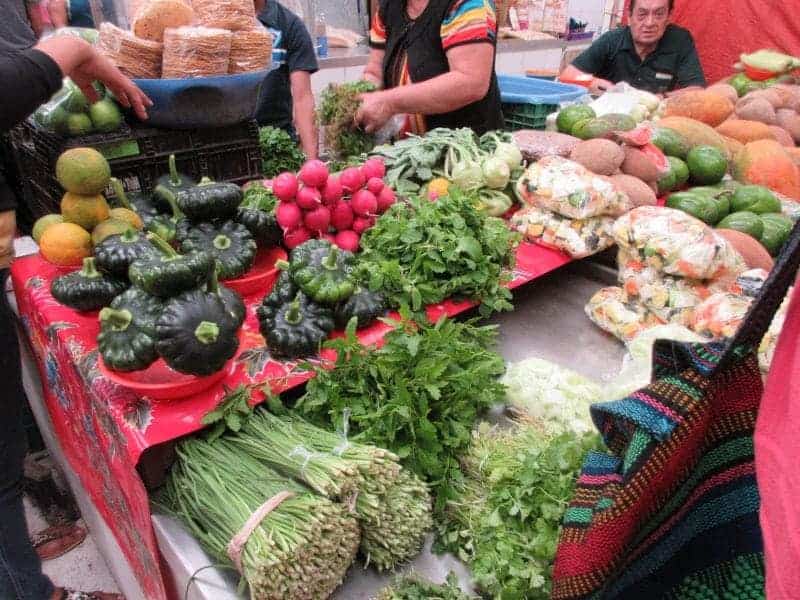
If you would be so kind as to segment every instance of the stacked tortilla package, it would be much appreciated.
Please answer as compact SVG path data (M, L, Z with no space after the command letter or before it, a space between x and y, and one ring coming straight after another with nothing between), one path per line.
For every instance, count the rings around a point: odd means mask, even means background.
M632 205L626 194L619 192L608 178L595 175L578 163L559 156L548 156L530 166L517 183L517 194L526 206L511 218L512 227L523 234L528 240L563 251L574 258L582 258L601 252L614 244L613 231L614 219L630 210Z
M601 290L586 306L587 316L600 327L625 341L629 341L641 331L656 325L669 323L684 326L709 337L724 337L736 326L736 317L750 300L744 289L751 293L754 288L753 278L763 281L763 273L746 275L747 267L738 252L704 223L683 212L667 208L646 206L634 209L617 220L613 228L614 239L620 248L618 258L621 287ZM609 320L609 313L619 318ZM623 314L620 306L627 308Z

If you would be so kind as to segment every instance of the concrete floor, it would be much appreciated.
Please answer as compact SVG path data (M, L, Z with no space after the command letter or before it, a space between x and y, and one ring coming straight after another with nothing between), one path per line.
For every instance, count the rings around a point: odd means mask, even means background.
M69 588L84 591L98 591L119 593L118 587L92 537L89 533L83 543L79 546L63 556L43 563L43 571L56 586ZM33 535L45 529L49 526L38 510L31 503L26 500L25 505L26 518L29 530ZM84 523L80 520L79 524L85 527Z

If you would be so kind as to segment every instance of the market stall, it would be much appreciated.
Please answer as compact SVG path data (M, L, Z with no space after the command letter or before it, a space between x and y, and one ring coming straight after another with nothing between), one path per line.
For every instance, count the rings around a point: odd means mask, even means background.
M94 522L104 522L103 538L124 557L115 567L123 591L133 598L235 598L247 586L252 598L371 598L408 567L449 584L490 597L548 598L558 552L576 551L576 530L613 505L584 488L619 480L639 449L663 443L688 406L636 393L650 383L655 339L687 341L708 364L737 332L769 283L774 261L796 236L800 202L800 87L793 74L800 60L767 50L742 57L742 71L725 83L664 99L622 84L593 100L579 87L504 74L498 78L508 130L478 135L469 128L437 128L382 144L355 123L361 95L375 90L372 82L330 83L319 97L327 161L306 160L288 133L247 122L269 61L249 3L194 3L155 0L171 10L138 12L131 31L102 26L99 42L120 67L135 75L154 99L154 130L123 122L111 97L90 106L69 82L47 108L13 134L27 195L41 197L31 232L36 244L11 267L19 317L39 373L43 393L31 395L41 426L53 435ZM598 404L621 398L654 429L637 437L625 464L613 456L627 432L597 435ZM562 554L556 568L559 597L572 598L564 573L585 584L582 570ZM760 343L761 370L767 373L785 307ZM663 494L658 532L670 530L669 495ZM690 399L698 390L672 381ZM758 556L747 564L764 577ZM703 480L687 482L703 494ZM746 436L749 421L735 419Z

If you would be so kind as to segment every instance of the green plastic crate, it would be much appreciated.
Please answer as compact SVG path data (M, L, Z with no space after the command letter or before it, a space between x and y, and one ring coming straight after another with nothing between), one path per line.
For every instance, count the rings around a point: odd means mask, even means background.
M547 117L558 110L559 106L555 104L516 104L504 103L502 106L505 122L505 129L509 131L515 131L525 129L545 130Z

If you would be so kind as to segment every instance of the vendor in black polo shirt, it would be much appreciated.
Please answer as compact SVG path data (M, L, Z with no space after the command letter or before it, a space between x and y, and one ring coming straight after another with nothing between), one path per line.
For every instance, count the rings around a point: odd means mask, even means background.
M669 22L675 0L630 0L630 26L609 31L598 39L561 74L562 78L575 79L582 75L589 74L595 76L590 90L597 95L619 82L624 81L637 88L658 94L668 93L683 88L707 85L705 80L691 33Z

